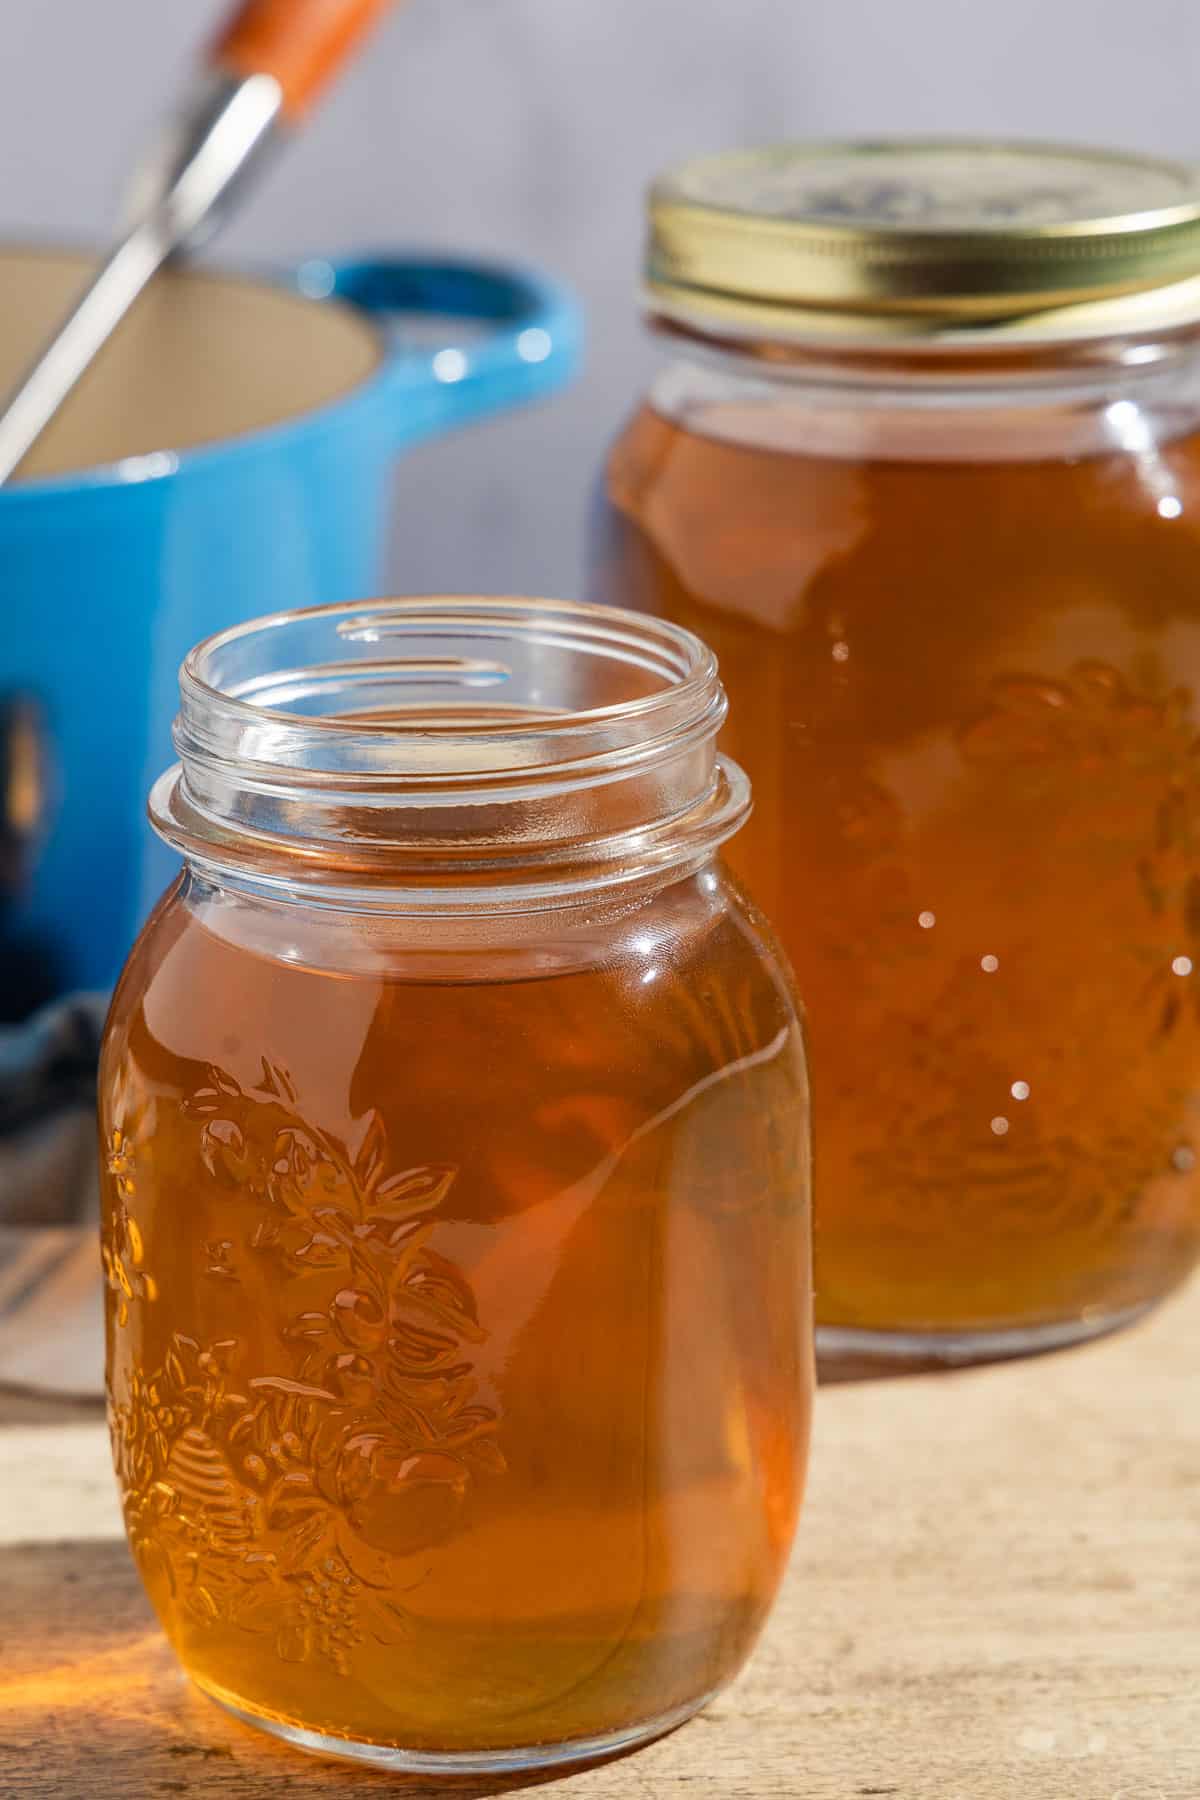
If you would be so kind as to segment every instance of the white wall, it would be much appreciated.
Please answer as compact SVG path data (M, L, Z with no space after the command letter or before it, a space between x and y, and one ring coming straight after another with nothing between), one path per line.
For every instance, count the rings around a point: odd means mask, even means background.
M632 308L643 182L656 167L685 153L780 136L960 131L1057 136L1200 156L1200 8L1185 0L855 0L419 0L396 13L220 243L218 257L271 257L360 246L425 245L508 253L541 261L571 279L591 309L590 368L574 392L546 409L410 455L398 480L393 580L396 589L471 588L577 593L583 518L604 445L652 363ZM123 173L185 69L190 49L220 10L195 0L0 0L0 232L97 238L110 218Z

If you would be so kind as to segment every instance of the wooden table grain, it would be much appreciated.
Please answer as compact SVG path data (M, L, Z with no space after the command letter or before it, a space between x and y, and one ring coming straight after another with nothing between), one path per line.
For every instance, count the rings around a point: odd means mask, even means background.
M566 1800L1194 1800L1200 1792L1200 1290L1196 1285L1134 1331L1072 1353L969 1373L840 1386L821 1393L809 1497L787 1585L769 1629L742 1680L695 1721L640 1753L545 1784ZM144 1603L121 1537L102 1424L91 1410L11 1399L0 1404L0 1795L10 1800L124 1800L180 1795L206 1800L376 1800L389 1788L415 1800L515 1792L521 1783L400 1781L302 1757L225 1718L179 1676Z

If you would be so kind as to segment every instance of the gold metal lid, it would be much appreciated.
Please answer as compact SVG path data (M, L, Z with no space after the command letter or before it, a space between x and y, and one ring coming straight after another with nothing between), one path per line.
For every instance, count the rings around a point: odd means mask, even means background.
M650 192L647 285L651 307L702 328L717 326L856 339L1013 337L1047 339L1166 329L1200 319L1200 168L1147 156L1039 143L936 140L815 145L789 144L695 159L661 176Z

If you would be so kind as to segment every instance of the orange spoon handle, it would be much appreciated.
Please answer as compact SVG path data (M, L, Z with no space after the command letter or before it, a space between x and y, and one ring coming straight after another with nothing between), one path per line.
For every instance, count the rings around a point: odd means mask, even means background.
M218 37L212 55L218 68L238 76L269 74L281 84L284 111L293 119L307 109L373 23L389 6L392 0L244 0Z

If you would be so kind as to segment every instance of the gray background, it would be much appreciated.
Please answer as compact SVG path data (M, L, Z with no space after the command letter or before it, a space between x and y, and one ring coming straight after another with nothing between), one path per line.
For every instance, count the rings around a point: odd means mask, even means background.
M437 246L534 258L571 280L591 309L590 365L576 389L536 412L410 454L397 479L392 575L395 588L578 593L585 519L604 446L654 363L634 313L644 180L660 164L697 151L788 135L963 131L1064 137L1200 156L1200 9L1190 0L726 0L412 0L396 12L220 242L219 257L275 257L358 247ZM0 231L97 239L112 216L122 177L221 9L191 0L5 0L0 90Z

